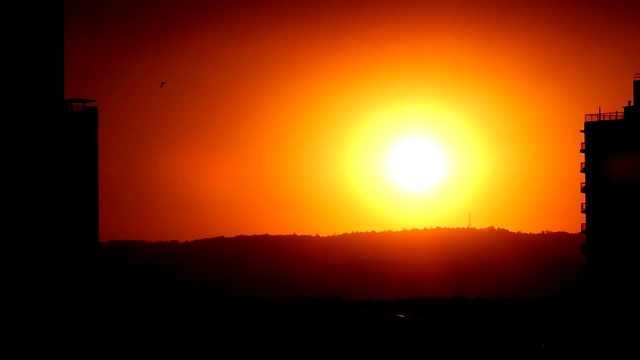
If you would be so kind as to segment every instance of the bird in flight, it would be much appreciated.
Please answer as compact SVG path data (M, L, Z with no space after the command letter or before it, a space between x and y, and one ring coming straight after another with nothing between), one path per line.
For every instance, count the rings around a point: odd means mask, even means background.
M165 84L165 82L161 82L160 84L160 88L162 88Z

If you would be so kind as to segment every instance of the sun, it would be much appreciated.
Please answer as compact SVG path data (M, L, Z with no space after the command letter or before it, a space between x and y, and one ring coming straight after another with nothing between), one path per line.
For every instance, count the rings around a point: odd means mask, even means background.
M394 183L402 189L411 193L421 193L433 188L442 181L445 176L447 168L447 160L445 155L441 149L425 137L417 136L411 136L403 139L392 148L389 153L386 160L387 169L391 179Z
M468 210L485 183L489 164L485 143L480 136L481 132L468 119L469 115L445 108L445 104L436 104L418 102L372 108L362 119L357 118L344 146L336 152L341 158L345 184L343 198L351 200L359 210L353 212L351 216L361 216L373 226L383 226L388 229L419 228L426 224L439 225L445 224L453 218L462 216L465 220Z

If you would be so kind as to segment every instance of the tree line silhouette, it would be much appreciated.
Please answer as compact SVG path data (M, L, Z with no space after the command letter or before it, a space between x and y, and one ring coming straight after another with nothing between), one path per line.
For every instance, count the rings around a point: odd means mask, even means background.
M580 252L585 235L557 232L525 233L490 227L485 229L465 228L440 228L374 232L355 232L329 236L292 235L260 235L206 238L183 242L174 241L160 242L117 240L101 243L102 255L111 263L113 276L120 270L129 279L133 268L143 270L150 280L176 283L217 291L232 298L245 301L273 301L284 302L295 296L335 296L351 300L377 299L390 300L415 296L425 297L434 296L446 297L457 296L490 298L539 299L576 290L581 282L581 269L584 259Z

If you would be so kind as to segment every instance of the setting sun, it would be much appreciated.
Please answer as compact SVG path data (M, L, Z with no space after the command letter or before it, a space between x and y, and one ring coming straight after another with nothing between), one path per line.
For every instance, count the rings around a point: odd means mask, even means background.
M387 158L387 167L391 177L396 184L407 191L416 193L425 191L432 188L442 180L446 171L446 158L440 149L427 139L422 137L413 136L404 140L394 147Z
M66 0L50 9L32 6L26 18L35 28L58 17L63 30L38 32L9 52L38 64L22 71L8 90L23 95L14 122L26 124L10 133L19 137L13 169L4 172L14 179L16 229L6 243L25 250L16 270L24 279L16 283L29 317L78 323L93 342L119 354L138 344L145 352L171 349L213 354L236 350L238 328L242 339L294 355L298 348L274 346L289 339L328 353L350 351L363 357L388 352L426 357L449 353L478 356L500 353L591 353L619 348L629 336L613 322L635 309L634 277L635 254L628 251L640 214L640 86L640 0L445 1L141 0ZM41 55L57 43L63 45L52 60ZM275 319L283 330L265 332ZM52 299L41 296L60 289Z
M637 69L640 51L636 18L640 2L603 2L602 7L558 1L551 7L538 2L468 2L450 1L394 2L318 1L303 2L157 1L151 10L146 1L117 2L65 0L64 31L64 99L94 99L99 110L99 239L187 240L220 235L301 233L327 235L358 231L467 226L470 212L476 227L496 226L530 233L543 229L579 232L585 215L580 207L585 195L578 188L585 176L577 166L584 160L582 128L586 113L622 111L631 93L629 78ZM415 150L403 155L405 140L421 137L440 150L437 156ZM584 57L585 51L596 45L605 56ZM615 26L593 27L593 20ZM152 16L137 16L152 10Z
M386 228L407 228L434 225L455 214L466 220L471 201L485 182L485 176L489 165L484 143L469 121L469 115L456 109L445 101L431 102L425 100L394 104L387 103L364 113L359 126L354 128L349 145L344 151L344 174L354 201L378 223L384 223Z

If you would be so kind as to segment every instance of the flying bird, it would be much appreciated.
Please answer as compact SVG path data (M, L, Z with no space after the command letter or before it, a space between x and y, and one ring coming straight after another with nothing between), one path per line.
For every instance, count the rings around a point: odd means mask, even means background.
M160 88L162 88L165 84L165 82L161 82L160 84Z

